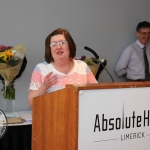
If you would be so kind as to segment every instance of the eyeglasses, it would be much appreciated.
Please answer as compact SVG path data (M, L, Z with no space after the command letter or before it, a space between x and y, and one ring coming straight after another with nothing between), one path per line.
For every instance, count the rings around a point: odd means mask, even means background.
M69 42L65 41L60 41L56 43L56 42L50 44L51 49L52 48L56 48L58 45L59 43L59 46L64 46Z
M147 32L138 32L144 36L148 35L149 36L150 36L150 32L146 33Z

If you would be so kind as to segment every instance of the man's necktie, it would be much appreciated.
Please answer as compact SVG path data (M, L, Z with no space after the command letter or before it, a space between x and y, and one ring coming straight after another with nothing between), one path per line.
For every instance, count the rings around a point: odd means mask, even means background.
M145 69L145 81L150 81L150 76L149 69L149 65L146 52L146 47L143 48L144 52L143 50L144 55Z

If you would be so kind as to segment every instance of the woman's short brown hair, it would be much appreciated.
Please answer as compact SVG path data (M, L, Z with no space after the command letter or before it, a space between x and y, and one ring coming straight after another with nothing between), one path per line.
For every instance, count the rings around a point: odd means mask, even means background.
M45 40L45 59L47 63L53 62L54 60L51 53L50 41L52 36L60 34L63 34L66 39L67 40L70 52L70 58L74 58L76 54L76 47L75 43L68 30L60 28L57 29L53 31L53 32L49 34Z

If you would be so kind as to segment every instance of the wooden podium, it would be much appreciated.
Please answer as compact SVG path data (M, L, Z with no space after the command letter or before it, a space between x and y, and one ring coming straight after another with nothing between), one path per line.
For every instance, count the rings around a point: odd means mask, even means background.
M32 123L32 150L78 150L78 118L79 114L78 110L79 106L79 92L85 90L109 89L124 88L126 88L150 87L150 82L127 82L121 83L117 82L119 83L106 83L100 84L78 85L66 85L66 88L47 94L34 98L33 102Z

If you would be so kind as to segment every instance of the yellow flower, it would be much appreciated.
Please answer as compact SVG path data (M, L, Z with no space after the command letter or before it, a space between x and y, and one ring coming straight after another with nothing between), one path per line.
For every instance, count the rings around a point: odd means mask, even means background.
M0 53L0 60L3 62L7 62L7 57L5 53Z
M13 58L14 54L11 50L7 50L6 52L5 50L6 56L8 57L8 61L12 56Z

